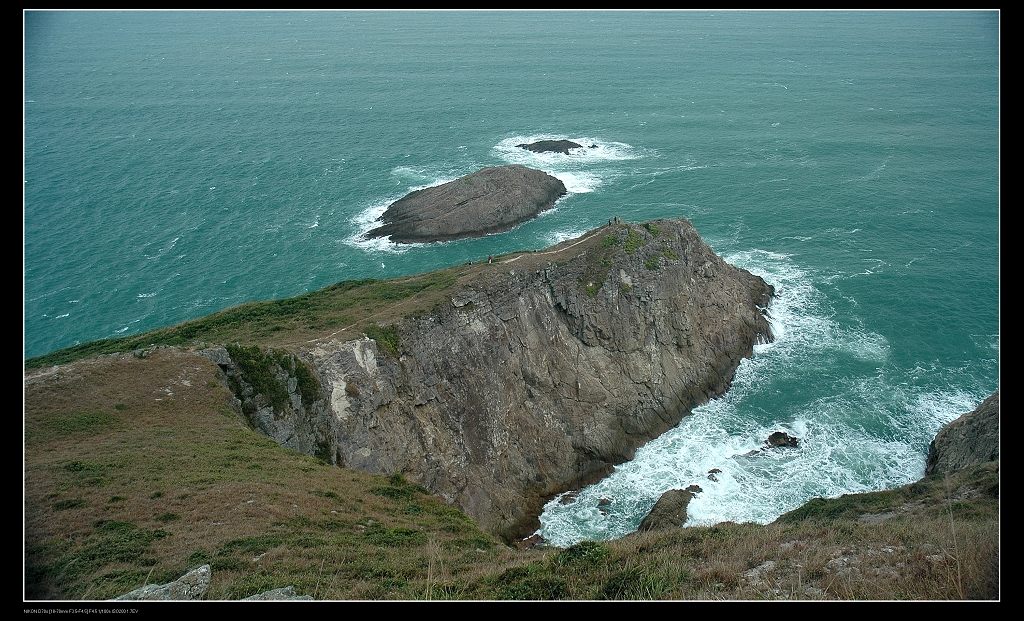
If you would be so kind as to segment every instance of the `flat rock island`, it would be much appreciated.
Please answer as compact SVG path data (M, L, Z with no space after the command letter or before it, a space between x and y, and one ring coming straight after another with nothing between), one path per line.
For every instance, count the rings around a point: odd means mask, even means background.
M583 145L577 143L569 140L542 140L531 143L523 143L515 146L537 153L550 152L555 152L569 155L569 150L576 148L583 148Z
M560 180L542 171L517 165L486 168L444 184L412 192L390 205L381 217L382 225L366 233L367 238L390 237L391 241L401 243L444 241L470 237L476 237L507 230L551 208L557 199L566 193L566 188Z

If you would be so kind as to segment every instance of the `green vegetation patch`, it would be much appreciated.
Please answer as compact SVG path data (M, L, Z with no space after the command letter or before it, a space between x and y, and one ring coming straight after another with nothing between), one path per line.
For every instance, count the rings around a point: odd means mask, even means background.
M382 327L377 324L371 324L365 328L364 332L366 336L374 340L384 352L397 356L399 349L399 336L397 328L393 326Z
M602 564L610 555L610 549L606 544L592 541L584 541L560 551L552 557L552 564L559 566L581 566L596 567Z
M279 380L275 372L275 367L280 366L283 361L280 356L269 352L265 352L256 346L244 346L230 343L226 348L231 358L238 366L243 380L252 386L256 392L265 396L270 402L274 409L279 411L284 410L289 400L287 385Z
M616 600L646 600L657 599L673 588L674 582L663 574L638 567L634 567L620 571L614 574L602 585L599 595L601 599Z
M121 421L119 417L111 413L100 411L86 411L56 414L51 414L44 417L34 418L26 421L26 439L27 443L45 442L60 439L75 437L83 437L106 432L121 426Z
M402 547L420 545L426 542L427 538L425 533L417 529L404 527L392 528L383 527L378 524L374 524L365 531L364 536L365 540L372 545L384 547Z
M629 228L623 247L626 253L631 254L643 246L645 241L643 236L639 232L632 228Z
M493 581L495 594L498 599L523 600L553 600L566 598L570 595L565 579L557 575L538 563L531 563L524 566L509 569L502 573Z
M287 299L247 303L215 313L203 318L133 336L94 341L25 360L26 369L63 364L83 358L107 354L141 351L154 346L177 346L216 343L247 342L265 342L271 338L279 340L290 334L345 326L372 312L379 312L382 306L408 299L420 293L442 291L455 284L458 270L445 270L402 279L383 281L371 279L344 281L317 291Z

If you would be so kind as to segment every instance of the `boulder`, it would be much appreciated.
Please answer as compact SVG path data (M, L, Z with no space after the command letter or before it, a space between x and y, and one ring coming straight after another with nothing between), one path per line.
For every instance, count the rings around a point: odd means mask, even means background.
M298 595L295 591L294 586L287 586L281 588L273 589L245 598L241 601L268 601L291 600L301 600L310 601L314 599L311 595Z
M210 565L203 565L190 571L177 580L161 585L146 585L115 598L117 600L198 600L203 598L210 587L211 571Z
M643 519L638 530L642 532L683 526L687 518L687 506L694 496L692 492L686 490L674 489L666 492L660 497L648 515Z

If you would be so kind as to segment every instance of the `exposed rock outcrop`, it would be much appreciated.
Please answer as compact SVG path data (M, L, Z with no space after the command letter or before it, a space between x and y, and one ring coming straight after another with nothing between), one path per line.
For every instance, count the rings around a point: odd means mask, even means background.
M190 571L177 580L161 585L146 585L115 598L115 600L198 600L203 598L210 587L211 571L210 565L203 565Z
M999 459L999 394L998 389L973 411L965 414L943 427L930 444L926 468L926 475L950 474L971 465Z
M534 531L537 514L548 497L603 477L613 465L631 459L636 448L676 424L690 409L727 390L737 365L759 340L770 340L770 329L762 311L772 295L771 287L752 274L729 265L716 256L687 221L659 221L648 226L615 226L551 260L525 255L519 261L487 271L452 295L452 303L394 325L400 340L399 355L388 354L371 339L317 342L307 353L328 392L337 425L336 448L342 465L380 473L398 472L456 504L488 530L507 538ZM351 382L360 387L357 396L345 389Z
M544 172L518 165L509 165L483 169L450 182L412 192L389 206L380 219L384 224L366 233L368 238L389 237L392 242L406 243L440 241L480 236L507 230L551 208L557 199L566 193L566 188L560 180Z
M646 226L624 225L605 227L584 240L563 242L564 251L521 255L512 262L482 268L451 293L451 301L387 327L395 333L396 346L384 347L368 337L353 340L321 339L297 354L317 372L323 402L290 398L290 408L256 419L261 428L279 426L278 441L294 430L289 445L319 448L330 435L329 460L340 465L386 475L398 472L463 509L485 529L509 540L534 532L543 503L556 494L593 482L633 455L636 448L675 425L690 409L726 391L740 359L751 354L754 343L772 339L764 312L773 291L762 279L720 260L686 221L659 221ZM307 422L294 420L300 404ZM287 368L275 372L283 380Z
M225 374L239 406L250 425L285 447L314 456L333 464L338 462L335 446L335 426L329 403L309 366L299 358L286 352L266 351L253 347L228 346L209 348L198 352L218 365Z
M285 587L268 590L243 599L242 601L269 601L296 600L311 601L315 598L311 596L297 594L294 586L287 586Z
M642 521L638 530L642 532L683 526L687 518L687 508L694 495L690 490L673 489L662 494L649 513Z
M548 152L555 152L567 155L570 153L570 149L579 148L583 148L583 145L577 143L572 141L561 139L563 140L542 140L531 143L522 143L515 146L537 153ZM597 146L592 144L592 148Z

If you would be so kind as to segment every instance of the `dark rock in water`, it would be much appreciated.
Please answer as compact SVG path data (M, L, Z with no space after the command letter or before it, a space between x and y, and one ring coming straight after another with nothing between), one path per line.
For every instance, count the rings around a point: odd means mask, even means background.
M577 496L577 492L568 492L562 496L559 500L559 505L566 505L575 502Z
M699 485L693 484L685 488L685 491L687 491L693 494L695 494L699 493L703 491L701 487Z
M583 147L583 145L567 140L542 140L531 143L523 143L515 146L537 153L550 152L555 152L568 155L570 149Z
M676 489L665 492L658 500L650 512L641 523L638 530L642 532L683 526L687 518L687 507L693 497L693 493L687 490L680 490Z
M998 389L973 411L965 414L943 427L930 444L925 475L942 474L950 474L971 465L999 459L999 394Z
M755 449L743 454L742 456L745 457L751 457L756 455L760 453L762 451Z
M777 431L769 435L766 444L772 447L778 448L783 447L798 447L798 438L791 436L785 432Z
M540 534L534 534L516 542L516 547L520 549L528 549L546 546L546 541Z
M596 144L591 144L589 148L596 148L599 146Z
M380 219L383 225L366 233L367 238L388 237L394 242L405 243L442 241L481 236L507 230L551 208L557 199L567 193L561 180L541 171L517 165L509 165L484 169L444 184L412 192L389 206Z
M598 507L604 507L609 506L612 502L610 499L606 498L601 498L598 502Z
M713 482L718 482L719 480L716 475L721 473L723 471L718 468L714 468L708 471L708 479Z

